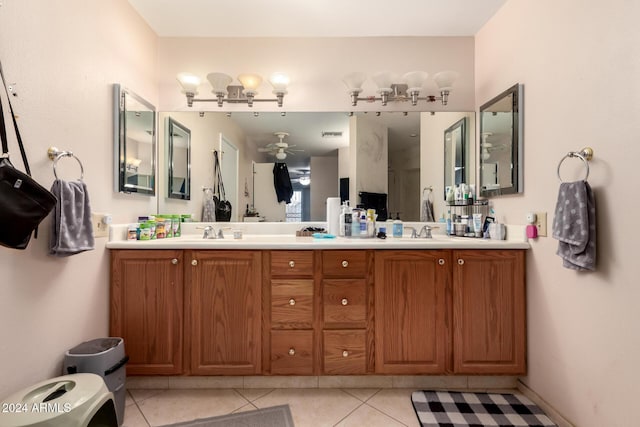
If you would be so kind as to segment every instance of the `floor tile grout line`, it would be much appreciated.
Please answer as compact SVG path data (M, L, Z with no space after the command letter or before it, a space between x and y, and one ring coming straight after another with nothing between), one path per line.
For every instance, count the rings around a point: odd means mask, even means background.
M147 427L151 427L151 424L147 419L142 409L138 404L138 402L134 399L132 394L127 390L127 391L134 402L135 405L141 415L143 419L147 425Z
M361 407L364 405L365 405L365 403L361 401L358 402L360 402L358 406L348 413L336 423L332 425L334 427L338 425L345 420Z
M392 419L402 425L406 427L407 427L407 424L406 424L392 415L387 413L382 410L371 405L366 403L363 404L382 414Z

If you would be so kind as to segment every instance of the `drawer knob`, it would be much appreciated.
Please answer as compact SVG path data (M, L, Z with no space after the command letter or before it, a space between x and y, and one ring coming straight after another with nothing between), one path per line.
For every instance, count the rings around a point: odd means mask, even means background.
M342 355L342 356L346 358L347 357L349 356L349 352L347 350L343 350Z
M173 265L177 265L178 264L178 260L177 258L173 258L171 261L171 262Z
M295 354L296 353L294 348L290 348L288 352L288 353L290 356L294 356Z
M445 264L445 260L441 258L438 260L438 264L440 265L444 265Z
M295 267L295 263L292 259L290 262L289 260L289 264L290 268L294 268Z
M193 266L197 266L198 265L198 261L194 259L194 260L191 261L191 265Z
M458 259L458 264L460 265L464 265L465 262L464 259Z
M343 268L344 268L348 267L349 263L347 262L349 261L343 260L341 264Z
M295 299L291 298L289 301L289 305L294 306L296 303Z
M348 305L348 300L347 298L343 298L341 301L341 304L344 306Z

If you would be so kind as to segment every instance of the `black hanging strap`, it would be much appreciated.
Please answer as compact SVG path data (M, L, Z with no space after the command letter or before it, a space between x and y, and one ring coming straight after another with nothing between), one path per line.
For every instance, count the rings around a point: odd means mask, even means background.
M12 106L7 86L3 72L1 62L0 64L0 77L6 94L11 114L13 124L21 155L27 175L31 176L30 168L27 159L26 154L15 116ZM5 126L4 113L2 107L2 102L0 102L0 136L2 140L3 155L8 158L9 156L7 132Z

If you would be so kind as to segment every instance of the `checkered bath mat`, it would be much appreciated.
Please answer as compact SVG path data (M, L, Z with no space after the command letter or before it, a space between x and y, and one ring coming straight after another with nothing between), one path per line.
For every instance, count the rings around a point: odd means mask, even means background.
M526 427L553 427L557 426L544 413L540 408L523 395L488 393L454 392L437 391L417 391L412 394L412 403L422 427Z

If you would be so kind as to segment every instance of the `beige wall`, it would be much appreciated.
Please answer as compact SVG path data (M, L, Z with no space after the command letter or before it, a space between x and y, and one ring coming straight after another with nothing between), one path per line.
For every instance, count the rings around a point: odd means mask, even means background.
M559 160L569 151L591 146L595 152L589 180L596 193L598 264L596 273L578 273L562 268L560 258L555 255L557 241L549 237L537 239L528 254L527 274L529 375L523 381L576 425L583 427L606 427L638 425L636 402L640 389L640 338L638 309L640 290L635 269L637 248L636 241L638 199L632 195L638 181L640 94L640 3L621 0L599 2L536 0L511 0L476 36L476 105L480 105L517 82L524 84L524 150L525 170L524 194L495 199L496 212L509 223L523 224L527 210L546 211L551 225L558 187L556 171ZM563 177L572 177L571 165L580 166L579 160L570 160L563 169Z
M115 222L126 222L139 213L155 211L156 198L113 194L112 83L121 83L157 105L158 97L155 82L156 37L125 1L87 2L83 0L47 1L5 1L0 8L0 57L8 81L16 84L18 96L12 97L34 177L47 188L53 181L52 165L46 155L49 145L73 151L82 161L93 210L97 212L112 212ZM104 248L105 238L97 238L95 250L67 258L52 258L46 254L50 223L48 218L40 228L40 235L24 252L0 247L0 379L0 397L48 377L60 374L64 352L81 341L108 335L108 253ZM61 169L69 167L64 176L71 179L78 172L74 163L60 160ZM17 148L12 139L13 161L22 168Z

